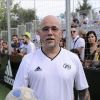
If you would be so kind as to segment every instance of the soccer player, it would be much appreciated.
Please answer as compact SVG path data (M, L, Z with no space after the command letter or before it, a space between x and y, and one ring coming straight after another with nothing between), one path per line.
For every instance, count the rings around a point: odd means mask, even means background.
M74 93L73 88L75 87L79 94L79 100L90 100L89 98L89 94L87 81L84 73L82 65L77 55L65 49L60 47L59 45L61 38L62 31L61 26L60 20L56 17L51 15L48 15L42 19L40 26L39 34L41 43L42 43L41 48L36 50L34 53L35 54L31 53L27 55L25 55L21 63L14 82L13 89L18 87L22 87L24 86L28 87L28 86L34 90L39 99L40 100L74 100Z

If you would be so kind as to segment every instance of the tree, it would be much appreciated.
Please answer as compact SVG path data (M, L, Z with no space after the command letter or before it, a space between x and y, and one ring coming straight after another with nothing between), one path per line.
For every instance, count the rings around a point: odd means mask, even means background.
M6 9L5 4L5 0L0 0L0 22L1 20L4 16L4 13Z
M23 22L23 24L27 22L31 22L32 20L37 19L37 16L35 14L35 10L33 9L24 9L19 6L20 3L15 4L13 7L11 5L11 11L10 15L11 21L11 27L17 27L18 24L22 24ZM0 0L0 31L3 30L7 30L7 12L6 14L7 9L6 4L6 0ZM13 3L13 0L12 1Z
M37 19L37 16L35 14L35 10L33 9L24 9L19 6L19 4L15 4L13 9L11 11L11 20L12 18L11 26L14 27L19 24L23 24L27 22L31 22L32 20Z
M7 19L6 16L6 7L5 0L0 0L0 31L2 29L6 29L6 24L7 26L6 19Z
M92 8L90 4L88 4L88 0L83 0L83 4L82 5L79 1L78 4L79 2L79 8L76 8L76 12L78 12L83 15L87 16L87 15L91 9Z

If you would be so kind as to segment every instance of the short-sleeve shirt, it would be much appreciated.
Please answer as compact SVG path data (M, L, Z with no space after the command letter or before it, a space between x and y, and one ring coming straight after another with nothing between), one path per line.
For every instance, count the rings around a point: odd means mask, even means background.
M76 49L81 47L82 49L83 47L82 53L80 55L81 59L84 60L85 48L85 40L82 38L78 36L73 40L72 39L71 45L71 49Z
M24 45L24 48L27 54L35 51L36 49L35 44L34 43L30 41L27 45Z
M26 86L28 86L34 90L36 94L39 99L40 100L73 100L74 96L73 89L74 85L77 90L82 90L88 88L88 84L86 79L82 65L78 57L78 56L71 52L65 49L61 48L61 49L58 55L53 59L51 59L44 54L41 49L36 50L36 51L34 54L32 53L25 55L22 61L16 76L15 81L13 87L14 88Z

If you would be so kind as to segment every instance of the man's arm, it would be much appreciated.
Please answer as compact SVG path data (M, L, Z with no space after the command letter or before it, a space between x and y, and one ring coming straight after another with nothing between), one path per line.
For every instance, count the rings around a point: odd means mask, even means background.
M88 89L83 89L85 90L79 90L78 92L79 96L79 100L90 100L90 94Z

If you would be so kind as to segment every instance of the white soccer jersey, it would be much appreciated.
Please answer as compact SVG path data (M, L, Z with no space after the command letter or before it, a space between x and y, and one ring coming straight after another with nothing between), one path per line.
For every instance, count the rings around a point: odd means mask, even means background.
M73 91L74 83L77 90L82 90L88 88L87 80L86 79L83 69L82 65L78 57L73 53L65 49L61 48L61 50L57 56L53 59L52 60L48 57L39 49L33 54L32 53L25 56L22 61L18 71L16 77L13 87L14 88L25 86L30 86L36 93L39 99L40 100L73 100Z

